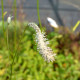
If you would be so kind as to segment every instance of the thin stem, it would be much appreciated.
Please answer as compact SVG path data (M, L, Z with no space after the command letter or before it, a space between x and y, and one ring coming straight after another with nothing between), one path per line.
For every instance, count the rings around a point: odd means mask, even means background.
M41 29L42 27L40 18L39 9L39 0L37 0L37 14L40 27Z
M8 24L6 33L7 35L6 34L7 37L6 38L7 48L10 55L11 56L10 52L9 43L8 31L9 24ZM10 80L12 79L12 63L11 65L11 71L10 76Z
M16 11L17 13L16 4L17 4L16 0L14 0L14 8L15 14L14 12L15 17L14 15L15 22L14 31L14 49L16 52L16 15L17 17Z
M3 32L5 43L6 41L5 31L4 24L4 7L3 0L1 0L1 4L2 16L2 22Z
M1 0L1 4L2 12L2 21L3 31L4 33L4 9L3 0Z
M12 80L13 71L13 67L14 61L17 55L16 52L17 48L16 50L16 17L17 13L16 15L17 9L16 8L17 0L14 0L13 10L14 12L14 21L15 19L14 23L15 21L14 30L14 54L12 58L11 70L10 79L11 80Z
M13 57L11 67L10 78L10 80L12 80L12 79L13 67L15 57Z
M7 28L7 46L9 52L9 46L8 35L8 25Z

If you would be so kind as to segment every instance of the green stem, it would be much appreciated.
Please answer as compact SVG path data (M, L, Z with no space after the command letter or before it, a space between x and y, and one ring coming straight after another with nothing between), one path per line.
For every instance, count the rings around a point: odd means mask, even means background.
M16 57L17 54L16 53L17 48L16 47L16 39L17 41L16 34L16 17L17 13L16 15L17 9L16 8L17 0L14 0L13 8L14 14L15 15L14 18L15 21L13 22L15 23L14 26L14 55L12 57L11 70L10 76L10 80L12 80L13 70L14 61Z
M4 39L6 42L5 33L4 22L4 7L3 0L1 0L1 4L2 14L2 23L3 31Z
M6 41L7 42L7 47L9 52L9 41L8 41L8 26L7 26L7 41ZM8 24L9 25L9 24Z
M40 18L39 9L39 0L37 0L37 14L40 27L41 29L42 27Z
M4 33L4 9L3 0L1 0L1 4L2 12L2 21L3 31Z
M9 42L8 31L9 24L8 24L6 33L7 31L6 35L7 33L6 43L7 41L7 48L9 52L9 53L11 57L9 46ZM10 80L11 80L12 73L10 75ZM12 70L10 71L12 72ZM11 65L11 67L12 67L12 66Z
M15 58L13 56L11 67L10 78L10 80L12 80L13 68L14 60Z
M17 4L16 0L14 0L14 10L15 14L14 12L15 17L14 15L15 22L14 29L14 49L16 52L16 15L17 17L16 11L17 13L16 4Z

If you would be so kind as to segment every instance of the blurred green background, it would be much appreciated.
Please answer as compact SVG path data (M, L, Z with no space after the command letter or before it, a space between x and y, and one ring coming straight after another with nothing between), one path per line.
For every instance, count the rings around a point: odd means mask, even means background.
M2 22L0 22L0 80L34 80L80 80L80 33L75 34L70 31L65 29L60 33L57 31L49 32L46 37L47 37L50 43L49 45L52 49L57 55L55 61L53 62L48 63L44 61L44 60L37 50L37 47L35 41L35 31L34 29L27 26L27 23L29 22L22 22L24 23L16 22L12 21L9 26L8 26L6 22L4 23L5 29L5 33L3 34ZM6 40L7 26L8 28L8 39L9 51L7 48ZM47 29L43 28L44 31L47 31L45 30ZM16 30L15 28L16 26ZM16 34L16 38L15 36Z

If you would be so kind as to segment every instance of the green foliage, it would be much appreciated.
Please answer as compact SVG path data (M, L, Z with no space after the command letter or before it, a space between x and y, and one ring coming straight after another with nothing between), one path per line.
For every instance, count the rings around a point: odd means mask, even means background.
M38 53L36 44L34 40L35 39L33 34L35 34L35 32L31 27L30 29L27 25L27 22L22 23L16 22L16 51L14 51L14 28L15 24L13 21L9 26L9 39L10 53L7 49L7 48L4 38L3 38L1 22L0 23L0 80L8 80L10 79L11 71L11 64L12 66L12 80L78 80L80 77L80 65L79 65L80 63L78 59L76 58L74 58L73 54L69 51L67 55L66 55L64 51L61 51L65 48L63 47L61 50L57 47L60 45L62 45L58 42L64 43L66 36L68 35L65 35L65 37L61 37L63 36L61 33L61 35L55 32L53 32L49 34L47 35L49 36L47 36L50 42L50 44L49 46L53 49L55 53L58 53L56 57L56 58L55 62L51 63L53 62L48 63L43 60L42 56ZM65 45L65 47L67 43L70 42L69 44L71 43L70 40L67 40ZM7 25L5 22L4 26L5 24L5 30Z

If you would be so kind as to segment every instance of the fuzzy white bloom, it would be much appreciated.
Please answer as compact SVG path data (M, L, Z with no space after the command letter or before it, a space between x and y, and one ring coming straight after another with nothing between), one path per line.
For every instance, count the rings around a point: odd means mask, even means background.
M13 16L9 16L7 19L8 24L12 23L11 22L11 18L12 20Z
M51 27L58 28L59 27L55 20L51 19L53 18L47 17L47 20Z
M54 53L53 53L51 48L46 45L49 44L49 43L42 32L41 31L39 27L34 23L30 23L28 24L29 26L34 28L36 32L36 36L37 48L38 48L40 53L45 60L46 61L51 62L49 61L54 61L55 59L53 58L57 55Z

